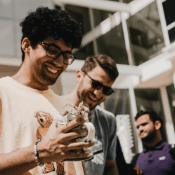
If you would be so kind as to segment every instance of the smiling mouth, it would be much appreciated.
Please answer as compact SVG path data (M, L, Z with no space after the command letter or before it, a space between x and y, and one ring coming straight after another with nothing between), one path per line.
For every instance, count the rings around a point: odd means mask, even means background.
M88 93L88 97L93 101L97 101L99 100L95 97L93 96L95 95L89 94Z
M139 134L141 135L139 136L145 135L147 133L143 132Z
M50 67L51 66L46 66L47 70L52 73L55 74L59 73L58 72L58 70Z

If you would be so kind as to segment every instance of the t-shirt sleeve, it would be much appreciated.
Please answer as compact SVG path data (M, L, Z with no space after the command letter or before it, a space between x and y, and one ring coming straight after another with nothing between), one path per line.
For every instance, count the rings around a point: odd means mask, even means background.
M109 140L109 144L108 149L107 160L112 160L116 159L116 153L117 139L117 135L116 130L117 132L117 127L115 118L111 113L112 117L110 117L110 124L109 129L110 133L109 137L110 135Z

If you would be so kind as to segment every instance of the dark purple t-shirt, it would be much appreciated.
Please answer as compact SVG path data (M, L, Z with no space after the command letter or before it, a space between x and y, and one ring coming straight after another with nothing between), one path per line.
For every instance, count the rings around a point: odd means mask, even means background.
M169 146L166 142L162 141L152 148L148 148L144 149L142 153L140 153L136 162L136 167L138 164L139 169L143 172L144 175L175 175L175 161L171 156L169 152ZM131 164L133 164L133 160L132 159Z

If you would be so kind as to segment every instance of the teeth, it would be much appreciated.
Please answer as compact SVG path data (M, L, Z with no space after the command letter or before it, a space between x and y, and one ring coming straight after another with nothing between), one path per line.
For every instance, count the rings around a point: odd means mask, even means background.
M51 72L55 74L57 73L57 70L52 69L51 67L47 67L47 69Z
M89 94L89 97L93 100L95 101L99 99L95 98L92 94Z

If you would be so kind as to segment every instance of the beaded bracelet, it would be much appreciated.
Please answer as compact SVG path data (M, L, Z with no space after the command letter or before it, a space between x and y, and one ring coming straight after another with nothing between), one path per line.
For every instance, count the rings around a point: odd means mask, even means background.
M35 143L34 147L35 161L38 166L42 166L44 164L41 164L41 162L39 160L37 149L37 145L39 142L39 141L38 139Z

